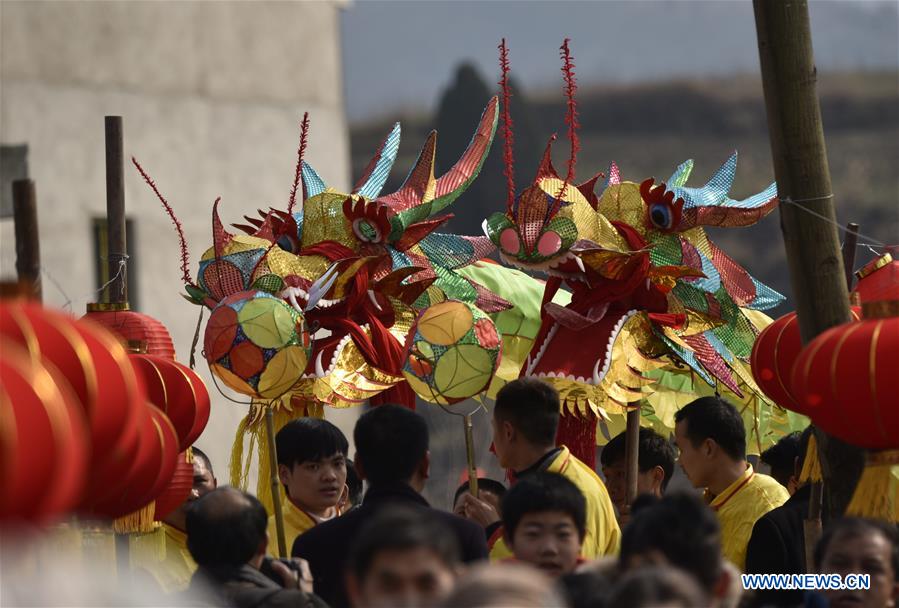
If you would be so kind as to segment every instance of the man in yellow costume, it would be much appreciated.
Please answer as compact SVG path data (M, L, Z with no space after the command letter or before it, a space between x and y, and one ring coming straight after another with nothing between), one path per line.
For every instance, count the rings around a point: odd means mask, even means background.
M702 397L688 404L675 414L675 439L680 451L679 462L694 487L703 488L705 500L717 515L721 526L722 550L725 557L742 571L745 567L747 545L756 521L769 511L783 504L789 497L788 491L773 478L756 472L746 460L746 441L744 423L735 407L719 397Z
M197 448L193 446L193 486L187 499L176 509L165 517L160 527L152 533L133 536L130 541L130 561L133 568L146 570L165 592L181 591L187 588L191 578L197 567L187 548L186 521L186 512L191 503L215 488L217 483L210 460L207 455Z
M502 467L513 472L511 476L512 483L538 472L558 473L575 484L585 496L587 504L586 532L582 549L582 557L589 559L618 553L621 534L607 489L595 471L571 454L566 446L556 446L555 440L559 423L559 397L554 388L538 379L517 379L504 386L497 394L493 417L493 438L496 455ZM465 498L465 515L484 525L493 543L490 549L491 560L504 559L512 555L498 531L499 515L486 503L468 494Z
M326 420L314 418L299 418L289 422L276 434L278 473L285 492L281 500L283 517L287 557L296 537L318 524L340 515L338 505L345 490L347 475L346 467L348 442L344 434L334 425ZM268 525L271 553L277 553L277 533L275 517L270 515Z

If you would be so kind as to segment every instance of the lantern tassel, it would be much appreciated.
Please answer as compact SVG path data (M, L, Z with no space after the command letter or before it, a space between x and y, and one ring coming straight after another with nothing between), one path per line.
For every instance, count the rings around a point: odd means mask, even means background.
M241 420L236 430L234 441L233 441L229 465L230 484L234 487L242 490L246 490L247 484L247 471L244 465L244 439L250 419L249 415Z
M867 453L865 468L846 511L847 515L872 518L884 520L894 523L899 523L899 450L885 450Z
M813 432L809 438L802 469L800 473L799 483L804 484L808 482L814 483L821 482L823 478L820 459L819 460L817 441Z
M113 528L115 532L119 534L140 533L147 533L152 532L159 524L154 521L155 511L155 501L151 501L150 503L134 512L115 519L113 523Z

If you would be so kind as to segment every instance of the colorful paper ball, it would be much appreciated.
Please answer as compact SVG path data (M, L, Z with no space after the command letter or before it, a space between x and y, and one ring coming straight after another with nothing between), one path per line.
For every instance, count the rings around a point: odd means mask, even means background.
M428 401L443 404L451 404L473 397L487 388L499 364L501 353L501 339L493 321L482 311L473 305L459 301L449 300L424 309L413 327L406 344L406 360L403 373L412 389L422 398Z
M227 297L213 310L206 328L204 340L204 355L213 373L232 390L259 399L274 399L283 395L299 380L306 368L310 354L310 338L303 315L282 299L263 291L246 291Z

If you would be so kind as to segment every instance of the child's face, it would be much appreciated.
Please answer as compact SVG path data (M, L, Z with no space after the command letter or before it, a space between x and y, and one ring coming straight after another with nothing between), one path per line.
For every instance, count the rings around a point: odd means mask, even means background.
M557 511L527 513L522 517L511 540L511 548L516 559L529 563L553 577L558 577L574 571L580 554L582 541L571 515Z
M316 515L325 515L327 511L337 505L346 482L346 459L344 454L338 453L318 460L307 461L294 465L290 468L280 464L279 471L281 480L285 485L292 501L298 506Z

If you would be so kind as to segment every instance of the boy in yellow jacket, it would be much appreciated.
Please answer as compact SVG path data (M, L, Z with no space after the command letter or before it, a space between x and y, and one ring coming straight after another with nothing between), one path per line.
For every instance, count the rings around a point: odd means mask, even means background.
M571 454L567 447L554 445L559 421L559 400L557 392L549 385L537 379L522 378L505 385L497 395L493 416L493 439L495 451L501 467L514 472L512 483L538 472L547 472L560 474L576 485L586 498L586 532L582 549L583 557L589 559L618 553L621 534L607 489L595 471ZM486 503L468 494L465 498L465 515L485 526L491 539L496 539L490 549L491 560L503 559L513 555L501 535L496 533L499 517L495 510Z

